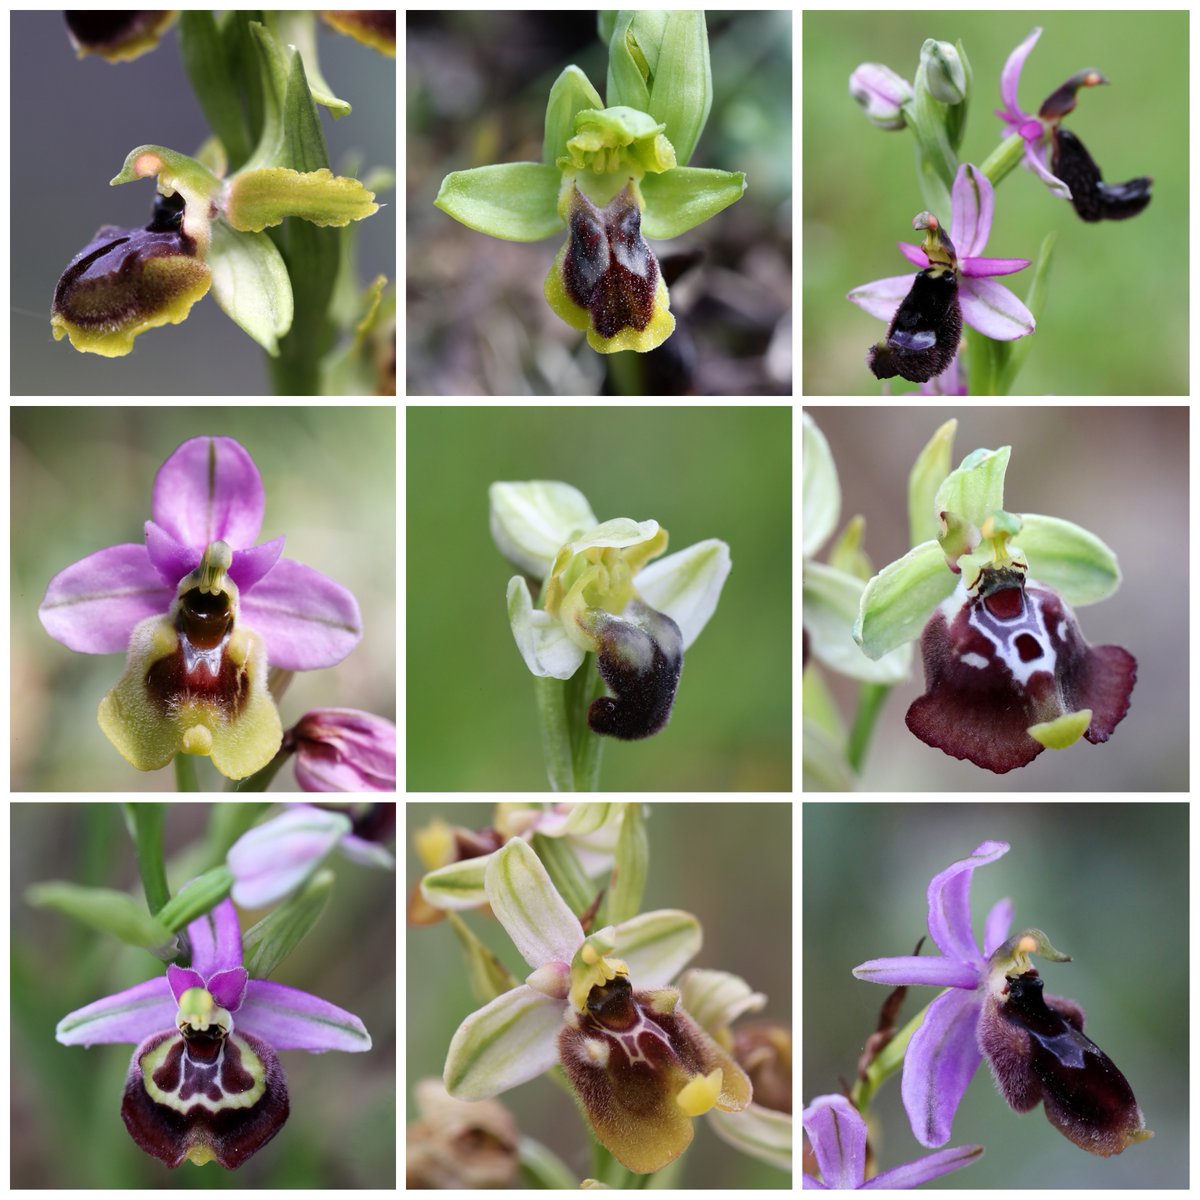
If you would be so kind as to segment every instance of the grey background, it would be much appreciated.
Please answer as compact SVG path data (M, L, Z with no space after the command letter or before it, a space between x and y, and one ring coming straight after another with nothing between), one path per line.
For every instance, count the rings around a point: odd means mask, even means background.
M60 12L11 13L12 71L11 121L11 395L229 395L270 393L266 353L223 314L210 294L196 304L186 322L139 335L131 354L115 360L76 352L66 339L56 344L50 328L50 306L56 282L68 263L103 223L130 227L147 223L155 191L150 180L110 188L130 149L149 142L192 155L210 133L180 61L177 26L168 31L156 49L130 63L113 64L93 55L77 61ZM351 148L365 152L365 169L395 163L395 61L332 30L317 20L320 70L337 95L353 105L353 113L337 122L318 106L334 171ZM396 280L394 196L390 191L376 198L387 206L359 225L359 277L364 285L381 272Z

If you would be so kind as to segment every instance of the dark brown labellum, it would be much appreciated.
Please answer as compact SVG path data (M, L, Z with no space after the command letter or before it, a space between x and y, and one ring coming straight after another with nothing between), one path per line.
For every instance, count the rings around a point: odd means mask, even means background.
M1099 168L1081 141L1068 130L1059 128L1054 131L1051 169L1072 191L1071 203L1082 220L1090 222L1127 219L1140 213L1151 202L1151 177L1139 177L1120 184L1108 184L1103 182Z
M577 190L573 196L570 217L570 240L562 268L566 292L577 305L589 311L593 328L600 337L610 338L628 327L643 331L652 319L659 274L657 260L640 232L641 213L628 186L602 211Z
M957 296L957 274L946 267L931 267L916 274L912 288L891 320L886 337L868 352L867 363L877 378L884 379L900 376L911 382L923 383L943 373L952 362L961 338L962 318Z

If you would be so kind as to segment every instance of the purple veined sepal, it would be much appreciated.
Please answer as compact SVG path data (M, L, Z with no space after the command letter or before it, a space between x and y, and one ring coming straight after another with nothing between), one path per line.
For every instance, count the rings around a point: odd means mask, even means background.
M620 617L598 610L588 613L587 624L597 643L597 664L601 677L615 695L598 697L589 707L588 724L594 732L624 740L639 740L659 732L669 720L683 665L683 636L675 621L639 600L632 600Z
M193 987L181 995L176 1029L150 1035L135 1051L127 1078L121 1112L130 1135L141 1149L174 1169L187 1160L199 1165L213 1161L228 1169L236 1169L277 1134L288 1117L289 1107L285 1077L274 1050L261 1039L235 1030L234 1018L205 988Z
M1043 982L1035 969L1006 978L1001 996L990 994L984 1004L979 1027L979 1044L1003 1097L1016 1112L1029 1112L1041 1101L1051 1125L1082 1149L1104 1157L1120 1153L1130 1145L1151 1137L1129 1082L1106 1054L1084 1034L1084 1011L1073 1001L1043 994Z
M1049 744L1035 736L1043 727L1069 714L1091 713L1082 736L1092 743L1104 743L1127 713L1136 677L1136 659L1120 645L1091 647L1084 638L1073 613L1054 591L1033 582L1022 582L1020 574L991 572L972 597L961 581L953 594L933 613L921 637L927 692L912 703L905 718L909 729L926 744L1000 774L1031 763Z
M621 974L590 990L583 1013L569 1007L558 1040L558 1056L597 1138L624 1166L639 1174L658 1170L678 1157L692 1141L692 1118L715 1108L730 1112L743 1111L752 1099L752 1087L746 1073L679 1005L679 992L672 988L635 990Z
M1099 168L1079 138L1070 131L1060 127L1054 130L1051 166L1054 174L1070 187L1072 204L1080 218L1088 222L1097 222L1105 219L1122 220L1136 215L1145 209L1151 201L1151 177L1138 177L1121 184L1110 184L1103 181Z

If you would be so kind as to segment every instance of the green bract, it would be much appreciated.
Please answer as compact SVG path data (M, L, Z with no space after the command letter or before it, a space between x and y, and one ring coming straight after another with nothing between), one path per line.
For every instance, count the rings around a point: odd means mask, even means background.
M553 265L543 290L551 307L568 325L586 332L591 348L603 353L627 349L646 352L660 345L674 329L666 283L644 238L672 238L690 230L740 198L745 189L745 174L686 167L711 108L711 75L704 13L692 12L623 12L601 17L600 28L610 45L606 106L582 70L573 64L564 69L552 85L545 113L542 162L497 164L452 172L444 178L434 204L471 229L506 240L531 241L553 236L568 228L569 236Z

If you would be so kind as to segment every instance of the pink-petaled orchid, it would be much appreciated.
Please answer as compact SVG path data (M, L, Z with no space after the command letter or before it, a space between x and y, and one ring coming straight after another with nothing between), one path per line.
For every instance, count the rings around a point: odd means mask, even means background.
M871 351L867 362L879 379L899 375L913 382L924 383L948 369L958 349L963 321L989 338L1006 342L1032 334L1036 324L1032 313L1012 291L993 280L1029 267L1031 260L1020 258L992 258L983 256L994 218L994 195L991 183L980 169L966 162L959 167L951 193L952 217L948 234L928 211L914 218L914 228L927 231L922 247L899 242L900 252L921 270L918 274L889 277L854 288L846 297L876 318L890 323L886 337Z
M349 814L304 804L291 804L283 812L243 834L228 851L225 862L235 877L231 894L234 901L243 908L259 908L275 904L300 888L335 848L356 864L393 869L395 860L385 849L352 832L355 827Z
M1046 98L1035 116L1021 110L1017 94L1024 63L1040 37L1042 29L1036 26L1028 37L1009 55L1001 76L1000 88L1004 109L995 110L1009 136L1018 135L1023 139L1024 161L1057 197L1069 200L1082 220L1126 219L1141 212L1151 201L1152 178L1142 176L1117 185L1105 183L1095 162L1077 135L1061 127L1061 119L1075 109L1078 90L1110 83L1098 69L1080 70Z
M181 444L160 468L153 487L152 518L145 522L143 543L109 546L69 566L50 581L38 613L46 632L72 650L90 654L129 653L126 674L100 704L100 727L124 757L140 771L161 768L180 752L210 756L217 769L230 778L244 778L267 764L279 749L283 731L266 683L267 666L292 671L332 666L346 657L362 637L358 603L347 589L310 567L281 557L284 536L255 546L266 506L262 478L246 449L229 437L196 437Z
M587 935L530 846L516 837L488 862L485 887L491 908L532 970L525 983L504 993L465 1019L451 1041L443 1076L449 1094L460 1099L485 1099L528 1081L560 1063L598 1140L628 1169L638 1174L656 1171L679 1156L693 1140L692 1118L717 1107L730 1112L745 1109L753 1094L750 1079L683 1009L678 990L665 986L700 947L701 931L695 916L675 910L649 912Z
M1029 929L1009 938L1014 909L1011 899L1000 899L987 915L981 951L971 927L970 886L974 870L999 860L1010 848L1006 842L987 841L931 879L927 891L929 933L941 956L899 956L869 960L852 969L856 978L889 986L933 986L944 989L930 1004L905 1051L901 1092L915 1138L928 1148L948 1142L955 1112L983 1057L987 1058L999 1091L1014 1111L1026 1113L1042 1102L1051 1125L1082 1149L1106 1158L1151 1137L1128 1081L1107 1056L1083 1032L1084 1012L1074 1001L1043 994L1043 982L1029 960L1032 953L1054 964L1071 960L1053 947L1042 930Z
M192 956L190 968L171 964L165 974L95 1002L62 1018L55 1035L63 1045L136 1044L121 1105L124 1123L139 1148L171 1167L215 1161L230 1170L239 1167L277 1134L288 1117L289 1103L284 1073L276 1053L285 1050L365 1052L371 1048L371 1039L359 1017L315 996L271 981L250 979L243 963L241 933L233 903L227 900L186 927Z
M295 749L295 776L302 790L309 792L396 792L396 728L394 722L371 713L349 708L322 708L309 711L285 736L285 745Z

